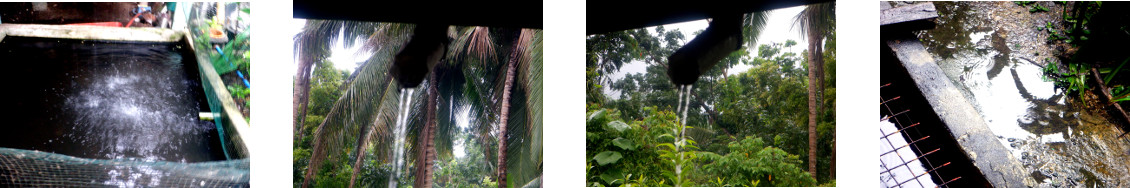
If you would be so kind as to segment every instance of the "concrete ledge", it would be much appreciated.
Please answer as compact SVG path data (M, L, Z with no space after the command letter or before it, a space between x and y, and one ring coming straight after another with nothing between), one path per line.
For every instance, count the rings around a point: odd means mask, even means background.
M38 37L47 38L61 38L70 39L93 40L126 41L165 42L177 42L185 35L181 32L177 32L173 30L160 28L130 28L76 25L50 25L28 24L0 24L0 40L5 36Z

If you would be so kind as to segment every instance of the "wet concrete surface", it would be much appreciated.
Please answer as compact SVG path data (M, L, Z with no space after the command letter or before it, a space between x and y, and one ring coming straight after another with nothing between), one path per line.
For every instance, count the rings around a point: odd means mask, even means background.
M1038 187L1130 187L1130 141L1118 137L1122 132L1101 109L1086 106L1076 98L1067 96L1050 81L1043 79L1042 69L1055 56L1054 46L1045 42L1048 35L1043 29L1047 22L1060 23L1063 6L1052 2L1038 2L1049 8L1049 12L1029 13L1029 7L1022 7L1012 2L934 2L941 16L936 20L937 28L916 33L948 78L958 86L995 135L999 143L1007 148L1008 154L1020 160L1028 176L1039 182Z

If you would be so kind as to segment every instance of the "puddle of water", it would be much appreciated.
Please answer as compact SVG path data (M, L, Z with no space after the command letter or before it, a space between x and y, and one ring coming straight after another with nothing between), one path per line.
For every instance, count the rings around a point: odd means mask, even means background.
M1130 168L1127 142L1117 138L1120 131L1112 125L1101 111L1082 107L1075 98L1069 99L1050 82L1043 80L1042 66L1047 62L1032 61L1042 54L1053 54L1049 47L1031 47L1031 41L1041 42L1035 26L1019 24L1004 24L1010 19L1026 19L1027 12L1016 13L1019 7L1009 2L936 2L940 16L937 29L920 32L919 36L947 75L954 83L960 86L967 98L984 118L990 128L1012 155L1022 162L1033 178L1047 186L1114 186L1118 187L1130 185ZM1033 21L1044 17L1032 17Z
M201 109L206 109L194 61L182 59L182 50L175 44L155 44L139 43L129 44L88 41L14 37L7 37L0 45L0 59L4 59L9 72L1 77L12 84L6 86L9 118L8 130L0 131L0 147L37 150L85 158L148 161L194 162L224 160L225 156L220 148L214 123L199 120L198 115ZM160 178L159 174L142 169L126 169L108 172L121 180L144 178ZM114 181L116 185L128 185L131 181Z

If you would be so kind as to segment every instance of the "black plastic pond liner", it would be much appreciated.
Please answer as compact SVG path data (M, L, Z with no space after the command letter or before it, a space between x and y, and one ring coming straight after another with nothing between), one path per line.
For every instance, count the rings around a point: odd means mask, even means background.
M900 122L901 126L907 126L917 123L914 127L904 130L904 137L908 142L921 139L910 146L917 156L923 156L923 153L938 149L937 151L923 157L923 161L931 161L927 169L937 168L935 173L930 174L932 180L939 184L946 182L947 187L993 187L963 152L958 143L947 128L931 108L905 69L899 63L887 46L881 45L882 52L880 64L881 73L880 78L881 84L890 85L880 89L880 96L885 99L899 98L883 104L891 109L881 108L881 117L889 117L892 122ZM949 164L941 168L937 167L949 162ZM957 177L962 177L955 181L949 181ZM927 140L920 138L929 137Z
M119 43L77 40L14 37L6 37L0 44L0 59L4 60L8 73L0 77L6 80L8 115L19 118L8 119L8 129L0 132L0 147L44 151L85 158L110 159L130 159L187 162L225 160L214 123L199 120L199 112L207 110L207 104L202 90L196 64L186 47L175 43Z
M159 187L246 187L248 182L249 159L227 160L216 123L199 119L200 112L209 110L194 54L185 43L123 42L18 37L9 36L0 41L0 57L9 72L0 77L7 81L6 96L7 129L0 132L0 187L80 186Z

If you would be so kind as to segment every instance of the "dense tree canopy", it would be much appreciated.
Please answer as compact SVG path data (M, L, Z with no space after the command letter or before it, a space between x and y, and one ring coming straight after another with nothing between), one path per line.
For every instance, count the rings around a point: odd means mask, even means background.
M678 100L677 89L666 76L666 57L679 48L688 38L680 31L659 27L588 36L587 89L587 186L677 186L719 186L796 186L835 185L829 175L835 126L835 62L834 35L828 36L823 53L825 81L820 104L818 131L817 174L813 176L806 172L808 151L808 57L785 50L795 48L796 42L762 44L753 49L743 49L731 54L694 84L686 124L687 145L680 151L671 150L676 141L669 135L678 135L679 117L675 112ZM619 69L629 63L644 63L648 66L644 72L627 74L614 78ZM672 176L676 164L682 164L682 177ZM747 65L747 70L730 70L736 65ZM683 153L685 159L678 159L677 153Z

